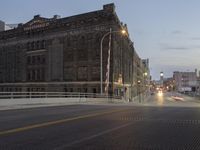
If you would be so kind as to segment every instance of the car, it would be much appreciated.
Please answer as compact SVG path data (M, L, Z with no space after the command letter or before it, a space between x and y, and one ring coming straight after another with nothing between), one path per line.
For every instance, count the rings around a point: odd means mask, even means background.
M173 99L177 101L183 101L184 99L182 97L176 96L172 96Z

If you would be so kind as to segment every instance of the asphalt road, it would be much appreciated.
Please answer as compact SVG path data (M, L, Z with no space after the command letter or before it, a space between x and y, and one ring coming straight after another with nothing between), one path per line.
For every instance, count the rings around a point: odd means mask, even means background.
M160 95L157 93L156 92L153 96L152 95L146 103L143 103L143 105L148 106L156 106L163 107L161 106L183 107L200 107L200 99L192 97L187 96L179 93L173 92L169 92L171 93L164 93Z
M172 105L173 101L168 101L169 95L164 95L162 104L159 102L160 98L156 95L149 100L149 106L145 106L109 105L78 105L54 107L36 108L32 109L0 111L0 150L59 150L123 150L200 150L200 108L197 101L192 100L174 101L175 106L170 108L167 104ZM180 108L177 103L180 103Z

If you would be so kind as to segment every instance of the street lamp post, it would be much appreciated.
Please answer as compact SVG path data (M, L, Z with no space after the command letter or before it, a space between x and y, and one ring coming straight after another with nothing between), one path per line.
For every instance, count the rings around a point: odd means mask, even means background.
M122 34L126 34L126 31L125 30L113 31L112 30L110 27L110 31L104 34L101 40L100 47L100 88L101 92L100 90L102 96L103 92L103 40L104 40L106 36L110 35L112 33L120 33L121 31Z
M163 87L163 85L164 73L163 72L160 72L160 87L164 88Z
M146 71L143 73L143 97L145 98L147 94L147 75L148 75Z
M139 79L137 82L138 88L138 92L139 96L138 94L139 98L139 103L141 103L141 94L140 91L141 93L140 89L141 91L140 86L141 81Z

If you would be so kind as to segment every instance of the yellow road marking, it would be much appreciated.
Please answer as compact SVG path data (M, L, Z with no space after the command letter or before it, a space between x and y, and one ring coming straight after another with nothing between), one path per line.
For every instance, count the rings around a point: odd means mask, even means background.
M2 131L0 131L0 136L10 134L24 131L33 129L38 128L44 127L52 125L61 124L59 123L64 123L80 119L88 118L98 116L112 113L117 112L119 112L127 109L119 109L121 110L117 110L102 112L95 113L93 114L89 114L81 116L73 117L74 118L69 118L53 121L52 121L41 123L36 124L22 127L8 130Z

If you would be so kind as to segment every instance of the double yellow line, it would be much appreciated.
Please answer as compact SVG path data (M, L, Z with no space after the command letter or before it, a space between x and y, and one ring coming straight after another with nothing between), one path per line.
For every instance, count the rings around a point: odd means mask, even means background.
M38 128L54 125L62 123L64 123L76 120L90 118L90 117L94 117L102 115L106 115L107 114L123 111L128 109L118 109L116 110L109 111L103 112L99 112L91 114L84 115L82 116L78 116L76 117L63 119L52 121L41 123L36 124L22 127L12 129L1 131L0 132L0 136L16 133L24 131L33 129Z

